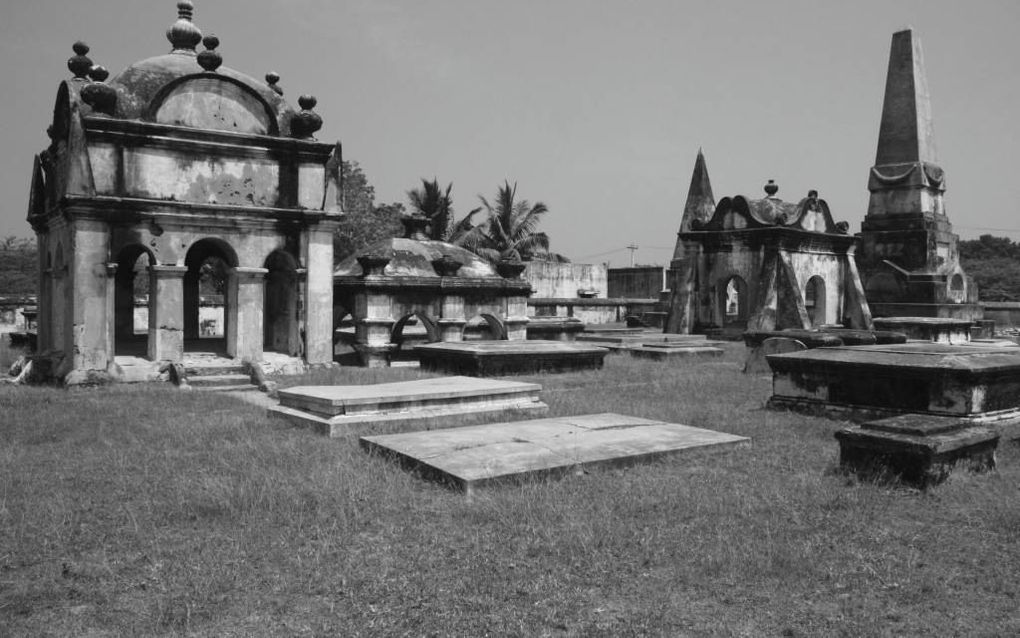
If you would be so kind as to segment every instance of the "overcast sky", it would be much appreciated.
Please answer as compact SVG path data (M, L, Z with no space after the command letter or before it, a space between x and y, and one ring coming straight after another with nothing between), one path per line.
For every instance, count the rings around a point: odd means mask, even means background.
M518 184L519 196L546 203L550 211L543 224L555 249L577 261L629 264L628 243L638 244L637 263L668 264L697 150L703 146L716 198L738 194L758 197L767 178L778 181L780 198L797 201L813 188L856 233L867 209L867 173L874 160L891 34L910 24L922 38L940 162L947 174L947 212L957 232L966 239L988 232L1020 240L1020 181L1017 177L1020 104L1020 0L885 0L764 2L756 0L196 0L195 24L220 38L224 64L258 78L275 69L292 105L301 93L314 93L325 124L317 139L343 142L345 158L358 161L376 189L377 202L402 201L421 176L453 183L454 206L460 214L476 206L478 193L491 197L505 178ZM4 195L0 235L32 236L25 220L32 156L44 148L58 82L71 76L65 66L75 39L87 41L92 59L115 75L132 62L169 51L164 32L177 16L171 0L4 0L0 9L0 50L6 85L0 93L0 190Z

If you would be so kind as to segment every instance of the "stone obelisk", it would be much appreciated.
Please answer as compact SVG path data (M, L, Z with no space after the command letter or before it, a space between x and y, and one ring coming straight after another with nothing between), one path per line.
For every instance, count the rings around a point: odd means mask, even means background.
M667 280L670 291L670 304L664 327L666 333L690 333L693 327L694 316L696 268L699 245L695 243L689 245L678 235L697 229L698 225L709 220L714 213L716 205L703 152L699 148L688 191L674 252L667 275Z
M976 287L960 266L957 246L958 238L953 232L944 207L945 175L938 163L933 131L930 100L920 40L910 28L893 34L875 164L870 171L868 186L871 193L868 210L859 235L858 263L864 280L868 301L875 316L903 316L980 318Z

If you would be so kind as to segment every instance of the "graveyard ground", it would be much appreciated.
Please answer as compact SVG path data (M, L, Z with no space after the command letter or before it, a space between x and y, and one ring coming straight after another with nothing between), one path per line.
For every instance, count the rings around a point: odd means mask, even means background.
M632 468L596 470L554 482L508 486L469 499L363 452L353 439L326 439L267 418L263 409L222 396L158 386L124 386L75 391L1 386L0 394L0 636L485 635L558 636L690 635L757 636L1020 635L1020 445L1007 441L999 448L999 471L985 476L958 475L932 493L855 481L836 472L835 421L763 410L771 380L740 375L743 347L733 344L723 358L685 367L610 356L603 371L537 377L553 415L612 411L752 436L752 446L716 455L681 457ZM361 383L418 377L417 370L348 370L299 381Z

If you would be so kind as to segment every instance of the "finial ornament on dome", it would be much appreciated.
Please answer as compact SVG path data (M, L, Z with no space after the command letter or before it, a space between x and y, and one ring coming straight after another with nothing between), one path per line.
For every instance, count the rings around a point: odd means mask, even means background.
M313 111L317 103L317 99L311 95L303 95L298 98L298 103L302 110L296 114L291 121L291 136L297 138L312 138L314 133L321 129L323 122L321 117Z
M183 53L194 52L197 46L202 40L202 34L198 27L192 23L194 4L188 0L182 0L177 3L178 13L178 20L166 31L166 36L173 48L172 52L178 52Z
M207 72L215 72L222 63L222 55L214 50L218 47L220 42L217 36L212 34L205 36L202 41L206 49L197 55L198 64Z
M764 191L769 198L773 198L778 191L779 187L773 179L769 179L767 183L764 187Z
M279 74L273 71L269 71L265 76L265 79L271 90L272 90L277 94L282 96L284 92L282 88L277 85L281 78Z
M104 83L109 76L109 71L101 65L94 65L89 71L88 75L92 82L83 87L81 91L82 100L91 106L94 112L112 116L115 112L117 100L117 94L114 88Z
M92 60L86 55L91 48L84 42L80 41L76 41L72 46L75 55L68 59L67 64L68 69L73 73L75 79L80 80L85 80L93 64Z

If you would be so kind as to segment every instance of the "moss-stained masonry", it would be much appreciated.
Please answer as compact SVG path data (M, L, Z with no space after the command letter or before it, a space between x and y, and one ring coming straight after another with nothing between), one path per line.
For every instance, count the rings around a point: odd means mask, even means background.
M856 239L847 234L847 223L835 224L826 203L813 191L795 205L776 198L778 187L771 182L765 187L767 197L755 200L740 196L724 198L715 205L703 155L699 152L675 251L668 275L671 299L666 331L678 333L738 333L748 330L769 330L839 324L854 328L871 328L871 316L853 257Z
M88 47L78 42L68 65L74 77L59 84L49 144L35 159L28 218L36 232L40 251L39 351L49 356L56 376L69 383L88 382L117 375L116 357L130 333L136 263L144 263L149 285L149 325L142 350L153 366L182 360L189 341L198 337L199 276L211 257L225 266L225 350L237 360L259 361L267 348L317 364L332 363L332 237L340 217L339 145L319 143L311 136L322 124L310 96L299 100L303 108L297 111L284 100L279 89L224 66L211 37L201 55L194 50L203 35L191 22L192 4L181 1L177 21L167 33L174 51L134 63L107 83L87 56Z

